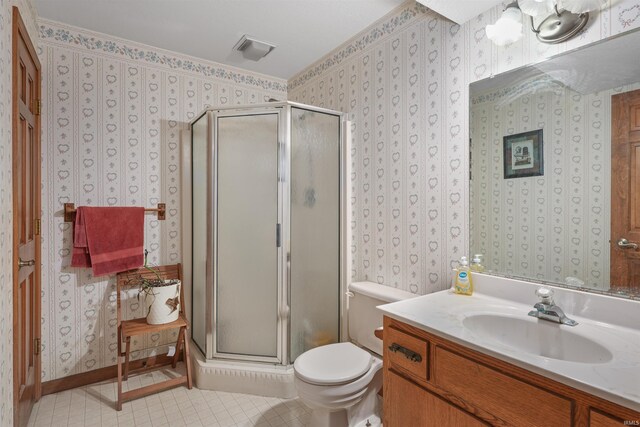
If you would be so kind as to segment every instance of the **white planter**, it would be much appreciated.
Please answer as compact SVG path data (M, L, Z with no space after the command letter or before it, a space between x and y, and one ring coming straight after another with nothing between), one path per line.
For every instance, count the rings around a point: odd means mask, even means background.
M148 309L147 324L163 324L172 322L178 319L180 307L179 302L180 290L181 282L179 282L169 285L149 288L149 292L145 294L145 304ZM165 284L171 282L170 280L165 280ZM175 309L173 304L176 304Z

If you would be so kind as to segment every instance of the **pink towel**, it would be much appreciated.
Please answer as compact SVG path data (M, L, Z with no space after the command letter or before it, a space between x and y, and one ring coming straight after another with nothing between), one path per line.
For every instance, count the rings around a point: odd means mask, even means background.
M138 207L77 207L73 237L73 248L71 266L76 267L92 267L94 276L106 275L140 267L143 263L144 225L144 208Z
M85 209L84 207L77 207L73 231L73 245L71 266L76 267L91 267L91 260L87 243L84 215Z

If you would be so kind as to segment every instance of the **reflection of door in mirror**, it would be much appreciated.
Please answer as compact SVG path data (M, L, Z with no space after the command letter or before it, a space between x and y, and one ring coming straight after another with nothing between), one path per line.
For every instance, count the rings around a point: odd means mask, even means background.
M636 243L640 244L640 90L636 90L612 96L612 184L611 207L612 216L611 225L611 291L637 291L640 286L640 251Z

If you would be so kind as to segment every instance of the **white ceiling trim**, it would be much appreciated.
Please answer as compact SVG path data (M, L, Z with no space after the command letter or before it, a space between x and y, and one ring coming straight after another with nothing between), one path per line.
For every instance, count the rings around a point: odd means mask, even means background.
M147 45L259 73L284 79L288 79L379 19L403 4L412 4L415 0L33 0L41 17ZM269 55L258 61L249 60L232 48L244 34L273 43L277 46Z

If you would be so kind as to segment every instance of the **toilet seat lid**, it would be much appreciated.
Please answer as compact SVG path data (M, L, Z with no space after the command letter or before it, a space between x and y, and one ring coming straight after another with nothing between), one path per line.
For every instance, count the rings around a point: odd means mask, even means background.
M370 369L372 362L372 356L366 351L349 342L326 345L312 349L304 353L297 358L294 363L294 370L296 375L302 380L309 383L319 385L335 385L347 383L356 379L363 375Z

